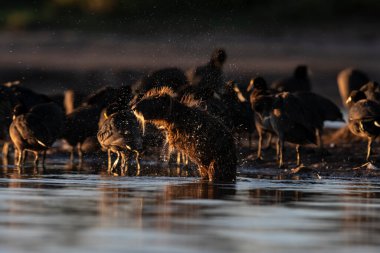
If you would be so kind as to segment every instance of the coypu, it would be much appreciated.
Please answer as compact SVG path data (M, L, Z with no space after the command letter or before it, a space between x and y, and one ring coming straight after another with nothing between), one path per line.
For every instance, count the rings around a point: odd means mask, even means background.
M227 55L224 49L218 48L213 51L211 55L210 60L207 64L200 66L196 67L195 69L191 69L186 73L189 81L190 85L195 85L207 87L211 88L213 90L217 90L222 87L223 83L223 73L222 68L227 58Z
M34 165L38 165L39 156L38 152L43 150L43 166L44 164L46 151L59 136L63 125L64 114L60 107L51 101L50 103L40 104L33 107L28 111L24 105L18 104L14 109L13 121L12 122L9 129L11 139L17 150L18 156L17 163L18 167L23 165L25 156L25 151L33 152L35 156Z
M173 91L169 87L164 87L160 89L155 89L148 91L140 101L136 104L132 108L136 116L144 128L145 123L151 123L164 132L170 149L175 149L180 152L185 153L198 167L201 177L210 181L234 181L236 178L236 172L237 160L234 141L232 135L224 125L217 119L211 116L206 112L198 109L199 102L190 97L184 97L181 101L175 100Z
M124 175L128 169L128 159L130 153L135 153L136 157L137 171L138 175L140 171L139 159L139 152L142 148L142 141L137 120L132 111L119 106L117 103L113 103L104 110L104 115L105 119L100 126L97 134L97 138L102 147L108 151L108 172L111 172L117 165L121 155L121 171ZM117 159L111 168L111 159L110 152L113 152L117 154Z
M326 98L322 96L312 92L296 92L292 94L298 98L311 116L310 121L311 125L315 128L315 132L320 150L323 150L323 143L322 139L323 131L324 121L339 121L344 122L343 116L340 110L333 102Z
M353 68L346 68L339 72L337 76L337 81L340 95L344 106L347 106L346 102L352 90L358 90L364 85L370 81L367 75L367 74L360 70Z
M295 69L293 75L293 76L275 81L272 85L273 89L278 90L276 91L282 92L286 91L286 92L307 91L311 91L311 85L308 73L308 67L305 65L298 65Z
M250 84L246 90L251 92L249 97L250 101L251 108L253 112L254 116L254 121L256 130L259 136L257 154L256 160L262 160L263 137L267 136L268 141L266 147L270 147L271 142L272 138L273 130L268 119L270 108L272 101L270 97L276 93L276 91L268 88L267 83L264 78L259 76L250 80Z
M346 102L349 107L349 114L348 127L353 134L368 139L367 153L366 158L367 163L361 166L361 167L366 165L370 163L371 149L372 143L380 133L380 104L371 100L368 100L364 92L355 90L351 92Z
M288 92L284 92L273 96L261 96L255 105L255 109L259 109L263 112L265 124L270 124L272 130L278 137L277 145L279 168L283 167L284 142L288 142L296 144L297 162L297 166L301 166L300 151L300 145L316 143L315 128L308 122L311 122L311 116L302 103L297 97Z
M217 94L215 90L209 89L211 87L193 86L188 86L186 90L182 90L178 97L192 96L196 100L202 101L202 107L207 108L207 112L215 117L220 119L231 132L239 134L246 131L249 135L249 143L251 146L251 136L254 130L254 121L252 111L248 102L243 95L236 83L230 81L225 84L221 94Z

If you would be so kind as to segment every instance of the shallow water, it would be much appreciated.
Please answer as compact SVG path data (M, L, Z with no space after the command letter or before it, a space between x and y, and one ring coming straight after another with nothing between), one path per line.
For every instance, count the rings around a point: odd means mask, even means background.
M81 169L71 168L57 162L56 164L48 164L46 170L27 168L20 172L11 166L0 169L0 252L163 252L167 253L198 252L360 252L378 252L380 244L380 183L376 180L360 180L321 179L299 180L259 179L255 176L239 176L236 185L202 183L194 177L144 176L138 177L116 177L107 175L99 169L85 166Z

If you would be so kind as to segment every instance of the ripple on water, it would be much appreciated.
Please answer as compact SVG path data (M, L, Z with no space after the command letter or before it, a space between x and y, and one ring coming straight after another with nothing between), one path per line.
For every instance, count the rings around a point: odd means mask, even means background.
M63 165L57 165L44 171L34 171L18 172L9 167L0 173L0 252L66 252L70 251L81 252L262 252L364 252L377 252L380 244L380 183L375 179L366 181L333 179L311 180L284 180L245 178L239 177L236 184L213 184L199 181L193 177L157 176L127 177L114 177L105 175L101 169L86 168L79 170L69 170Z

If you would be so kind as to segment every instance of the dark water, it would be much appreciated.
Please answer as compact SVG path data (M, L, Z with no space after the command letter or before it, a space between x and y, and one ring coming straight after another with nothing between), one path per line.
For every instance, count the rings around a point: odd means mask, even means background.
M236 185L218 185L200 182L194 177L145 176L139 177L118 177L108 176L99 170L87 167L80 169L73 169L58 163L48 165L45 171L26 168L21 172L11 167L3 167L0 171L0 252L163 252L167 253L198 252L362 252L380 252L380 184L378 180L349 180L329 179L295 180L261 179L246 177L239 177Z

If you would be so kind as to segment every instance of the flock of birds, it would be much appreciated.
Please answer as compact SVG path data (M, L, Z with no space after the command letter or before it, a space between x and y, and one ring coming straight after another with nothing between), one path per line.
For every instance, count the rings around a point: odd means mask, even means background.
M340 109L330 100L311 91L311 85L306 65L297 66L292 76L275 82L270 87L264 78L259 76L253 78L245 90L241 90L238 84L232 81L225 82L223 76L223 66L227 58L225 50L217 48L212 54L208 63L185 72L177 68L160 69L143 77L133 85L117 87L105 87L83 98L77 107L76 103L81 96L70 91L59 97L51 97L37 93L15 82L0 85L0 139L3 144L2 155L7 158L9 148L13 143L14 149L15 165L22 167L25 163L27 152L34 153L34 164L38 166L39 154L43 154L43 164L48 149L59 139L63 139L70 147L72 162L76 150L80 161L86 148L99 144L101 149L108 152L108 172L117 171L124 175L128 172L131 159L135 159L138 174L140 173L139 154L144 154L149 147L158 147L170 156L173 151L177 152L177 158L187 164L189 159L196 164L202 178L212 181L234 181L236 176L237 156L235 135L248 134L250 149L252 144L251 137L256 130L258 137L257 153L256 160L263 160L262 148L270 145L273 137L277 139L276 144L278 167L284 167L285 141L296 145L297 165L301 165L300 146L307 144L317 144L320 150L324 149L322 140L324 121L344 121ZM376 82L370 81L366 74L356 69L345 69L338 74L338 84L342 99L349 109L348 127L353 134L368 139L367 161L370 161L372 141L380 134L380 87ZM117 158L112 162L113 153Z

